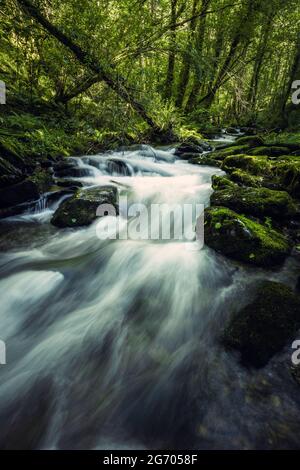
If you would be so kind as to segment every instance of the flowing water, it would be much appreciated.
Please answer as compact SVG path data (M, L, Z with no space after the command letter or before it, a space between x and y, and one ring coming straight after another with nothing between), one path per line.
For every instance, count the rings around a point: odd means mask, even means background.
M141 448L212 449L294 448L300 445L299 420L300 393L289 372L291 350L287 348L260 371L246 369L240 365L238 355L224 350L219 339L226 320L234 309L243 306L249 298L247 286L260 278L279 279L293 286L296 278L294 262L290 260L278 271L269 272L239 267L207 248L197 250L197 240L101 240L97 235L98 221L86 228L58 230L49 223L55 207L42 200L31 212L1 222L0 339L6 343L7 364L0 366L0 439L2 447L133 449ZM184 204L209 203L212 175L221 172L216 168L195 166L177 160L172 149L159 150L146 147L135 150L73 159L80 171L78 179L86 186L116 184L120 193L129 195L132 202L143 203L149 207L152 203ZM120 231L129 223L119 215Z

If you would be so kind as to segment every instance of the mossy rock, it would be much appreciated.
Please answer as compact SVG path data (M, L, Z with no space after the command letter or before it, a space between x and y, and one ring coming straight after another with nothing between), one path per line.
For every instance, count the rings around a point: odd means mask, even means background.
M231 172L237 169L241 169L252 174L257 176L262 175L271 174L272 167L272 163L268 161L268 156L256 156L258 157L248 155L240 154L236 154L238 155L233 155L226 157L221 166L224 171Z
M250 145L231 145L231 146L216 150L214 152L210 153L210 157L219 160L223 160L228 156L239 154L243 154L248 153L250 149Z
M216 167L220 167L221 165L221 161L211 158L211 154L207 154L207 155L200 156L198 157L189 159L188 162L192 164L199 165L203 165Z
M51 174L46 170L38 169L27 179L31 181L37 186L37 187L40 193L46 192L50 189L53 184L53 179Z
M264 186L265 182L263 177L261 176L255 176L248 173L242 170L238 169L230 173L230 177L232 181L233 182L243 186L250 187L258 188Z
M266 267L270 267L280 265L285 259L290 252L290 245L286 237L278 231L254 221L231 210L225 207L213 207L205 209L205 223L204 227L205 239L205 243L210 247L220 253L233 259L252 265Z
M212 188L215 190L221 190L231 188L235 188L238 186L227 177L225 176L212 175Z
M211 204L215 206L222 206L227 207L239 213L244 213L259 217L265 217L284 218L294 216L297 212L297 206L293 200L286 191L277 191L264 188L255 188L249 187L243 188L236 186L234 187L228 187L214 192L211 197Z
M74 227L90 225L97 217L97 210L100 205L108 205L113 206L116 214L118 214L118 192L116 187L112 186L104 186L100 187L80 190L73 196L62 203L53 215L51 222L54 225L61 228L66 227Z
M238 145L249 145L251 148L256 147L260 147L264 146L265 143L263 139L259 136L244 136L239 138L234 142Z
M263 281L257 286L254 300L239 312L233 316L228 326L226 327L222 338L225 345L230 348L237 349L241 354L242 363L258 367L262 367L268 363L272 356L280 351L297 332L300 326L300 302L299 297L294 294L291 289L281 283L268 281Z
M258 147L254 149L249 151L249 154L254 155L263 156L278 157L276 156L288 155L290 152L289 148L285 147L271 146L265 147L267 146L261 146L263 147Z
M300 198L300 162L296 161L284 162L280 161L275 165L273 167L273 172L274 176L278 179L279 183L292 195L297 198Z

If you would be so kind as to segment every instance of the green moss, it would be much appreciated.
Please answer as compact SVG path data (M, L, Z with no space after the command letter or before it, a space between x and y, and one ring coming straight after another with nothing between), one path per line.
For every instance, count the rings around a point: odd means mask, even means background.
M189 159L189 163L199 165L204 165L216 167L220 167L221 165L221 161L211 158L211 154L207 155L205 155L194 158Z
M239 155L234 155L226 157L221 166L222 170L230 172L236 169L241 169L245 171L249 172L255 175L263 175L270 174L272 167L272 163L268 161L268 157L264 156L255 157L250 155L238 154Z
M52 177L47 171L43 170L36 170L28 179L34 183L35 183L38 188L39 192L43 193L44 192L48 191L53 183L53 181Z
M252 148L253 147L259 147L264 146L264 141L262 137L258 136L244 136L239 138L234 142L238 145L248 145Z
M76 194L62 203L53 216L51 223L56 226L61 228L66 227L75 227L89 225L97 218L97 209L102 204L114 206L116 213L118 213L117 190L115 186L104 186L102 187L92 188L90 189L78 190Z
M239 213L244 213L259 217L264 217L268 216L280 219L293 216L297 213L297 206L287 192L283 191L277 191L264 188L250 188L252 187L243 188L235 186L236 187L230 187L214 192L211 198L212 205L227 207Z
M263 147L258 147L254 149L249 151L249 154L254 155L270 156L274 157L284 155L288 155L290 152L289 148L273 146L267 147L261 146Z
M225 207L213 207L205 210L205 241L207 245L224 255L243 262L259 266L270 267L282 263L290 250L289 242L285 236L278 231L271 229L244 216L240 215ZM221 228L216 229L216 225Z
M250 149L250 145L232 145L234 146L227 147L223 149L217 150L211 153L209 157L219 160L224 160L227 156L245 153Z
M215 190L219 190L229 188L235 188L236 186L237 185L233 182L227 177L223 176L213 175L212 178L212 188Z
M281 185L283 187L293 196L299 198L300 196L300 161L292 161L290 162L280 162L273 166L273 172L274 176Z
M249 187L256 187L256 188L260 187L264 185L264 181L263 177L259 176L255 176L248 173L242 170L238 169L231 172L230 177L232 181L240 185L246 186Z
M300 302L298 297L286 286L280 283L267 281L263 281L257 286L254 301L245 307L239 313L234 314L229 324L225 330L222 339L226 346L239 350L244 363L258 367L264 366L274 354L280 351L285 345L296 333L300 325Z

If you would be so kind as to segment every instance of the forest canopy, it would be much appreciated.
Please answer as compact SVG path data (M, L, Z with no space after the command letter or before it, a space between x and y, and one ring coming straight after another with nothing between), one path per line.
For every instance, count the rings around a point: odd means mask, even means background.
M134 137L152 127L156 130L174 130L181 133L184 128L200 131L213 126L234 125L291 128L298 129L300 110L291 101L293 82L300 78L300 6L297 0L72 0L63 2L56 0L5 0L1 5L0 79L5 81L7 89L7 107L1 106L1 115L10 114L4 125L17 119L11 112L17 112L30 122L31 116L50 116L54 120L67 120L68 126L82 127L92 135L114 134Z

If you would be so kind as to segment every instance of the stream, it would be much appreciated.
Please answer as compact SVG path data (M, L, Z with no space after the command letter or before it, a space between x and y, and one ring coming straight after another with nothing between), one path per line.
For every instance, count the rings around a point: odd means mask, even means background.
M294 287L296 280L296 268L291 257L280 269L271 271L243 267L226 259L207 247L197 251L196 240L99 239L96 228L98 221L87 227L76 229L58 229L50 224L51 216L61 200L51 205L40 201L33 211L1 221L0 256L0 339L6 343L7 365L0 365L0 441L3 448L76 449L299 449L300 423L299 419L300 399L299 387L290 375L291 351L290 346L273 358L265 368L258 370L242 367L237 353L225 351L219 339L227 319L235 309L243 307L249 299L248 285L260 279L278 280ZM82 173L73 180L88 186L114 184L135 203L152 204L209 204L212 174L221 174L221 170L212 167L192 165L175 157L173 148L155 149L148 147L91 156L71 157ZM128 221L119 215L120 228L124 229Z

